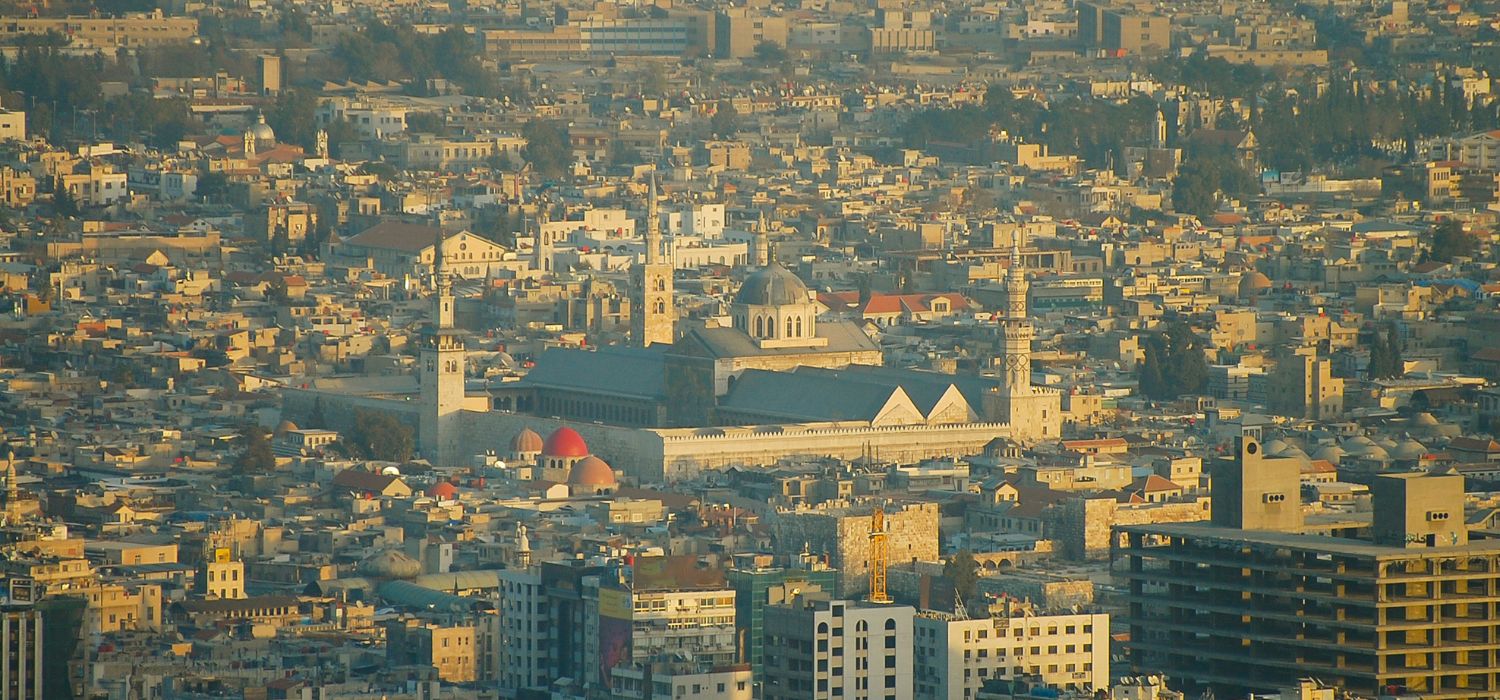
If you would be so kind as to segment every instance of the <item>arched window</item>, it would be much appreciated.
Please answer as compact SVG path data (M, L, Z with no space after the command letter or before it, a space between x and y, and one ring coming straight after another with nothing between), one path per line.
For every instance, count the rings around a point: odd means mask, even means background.
M789 317L786 320L786 337L793 337L793 319Z
M861 620L856 623L856 633L864 633L868 631L868 624L865 620Z
M796 317L796 337L803 337L803 322L801 317Z
M755 337L759 338L764 337L764 333L763 318L758 316L755 323Z
M656 313L665 313L665 301L658 300L655 304Z
M825 622L823 622L818 624L817 633L820 634L828 634L829 630L829 625Z
M897 624L895 618L888 618L885 623L885 630L889 631L893 631L897 629Z

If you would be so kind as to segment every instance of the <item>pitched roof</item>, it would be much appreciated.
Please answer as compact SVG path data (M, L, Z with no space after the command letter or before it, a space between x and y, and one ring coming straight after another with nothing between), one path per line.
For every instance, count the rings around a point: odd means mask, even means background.
M347 244L365 247L393 250L409 253L417 253L434 244L439 231L436 227L392 221L385 221L368 228L352 237L344 240Z
M654 401L665 397L665 352L654 349L633 349L609 347L593 351L570 348L552 348L542 353L536 360L535 365L519 383L526 386L575 391Z
M340 472L333 478L332 482L335 486L346 489L371 492L382 492L395 482L400 481L399 476L380 474L360 469L351 468Z
M819 320L816 327L816 336L827 339L827 345L821 348L792 347L780 348L761 348L744 332L732 327L693 328L681 341L680 349L691 353L698 351L711 358L751 357L756 356L781 356L832 353L879 351L879 346L866 335L857 324L847 321L829 321Z

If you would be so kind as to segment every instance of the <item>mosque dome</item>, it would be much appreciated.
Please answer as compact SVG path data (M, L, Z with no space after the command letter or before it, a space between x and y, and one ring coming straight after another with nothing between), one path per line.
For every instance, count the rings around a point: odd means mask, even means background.
M772 263L748 276L737 293L734 302L739 305L756 306L781 306L808 303L808 289L801 279L778 263Z
M560 427L546 439L541 451L542 455L549 457L578 458L586 457L590 454L586 443L579 433L569 427Z
M603 460L595 456L590 456L575 463L568 474L568 484L574 486L603 487L612 487L618 484L611 467Z
M1289 444L1280 439L1275 438L1263 444L1262 448L1265 455L1274 457L1279 456L1288 449Z
M1313 458L1319 460L1324 460L1338 465L1345 452L1336 445L1328 445L1321 448L1314 453Z
M422 570L421 564L407 555L395 550L386 550L361 561L358 567L362 575L373 578L404 579L419 575Z
M1395 448L1390 450L1390 454L1396 459L1401 460L1420 460L1427 452L1426 447L1414 439L1408 438L1397 444Z
M274 435L278 436L282 436L291 431L299 430L298 426L293 422L289 420L282 420L277 426L274 431Z
M1239 297L1244 298L1255 296L1272 287L1272 281L1264 274L1258 271L1253 270L1242 275L1239 281L1237 292Z
M543 438L536 432L529 428L525 428L512 439L510 445L511 451L518 454L533 453L538 453L542 451L544 447Z

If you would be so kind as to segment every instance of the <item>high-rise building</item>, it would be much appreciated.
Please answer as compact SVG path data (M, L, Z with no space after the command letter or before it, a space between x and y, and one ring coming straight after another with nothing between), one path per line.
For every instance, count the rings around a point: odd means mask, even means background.
M420 359L420 389L422 409L419 421L419 446L423 455L435 465L450 466L460 461L461 415L465 393L465 343L462 335L454 329L455 302L448 277L444 269L444 259L447 255L440 229L435 238L433 269L434 303L432 325L421 340Z
M905 700L913 699L913 607L900 605L867 603L833 599L820 592L794 596L785 603L765 608L765 648L761 697L766 700Z
M552 640L559 628L552 616L556 608L551 606L540 569L517 568L504 570L499 573L501 584L499 610L500 638L497 651L499 656L498 679L502 697L513 698L523 691L544 689L556 675L553 651L556 647Z
M1035 614L1029 605L1011 603L998 607L989 617L968 619L945 613L923 611L914 620L915 654L915 697L921 700L967 700L974 697L985 681L995 678L1039 678L1041 682L1057 690L1089 690L1106 688L1110 685L1109 645L1109 615L1102 613Z
M1211 687L1232 693L1270 691L1309 675L1363 696L1393 689L1428 699L1495 697L1500 691L1500 615L1491 601L1500 589L1500 541L1467 539L1461 475L1394 474L1377 476L1372 487L1373 535L1357 540L1349 529L1319 529L1302 518L1296 462L1264 458L1259 440L1242 436L1233 455L1214 466L1211 522L1118 527L1126 542L1116 554L1128 583L1129 660L1135 669L1162 672L1199 688Z
M658 344L671 345L675 340L675 320L673 264L669 250L664 250L661 235L656 177L653 173L649 188L646 225L644 234L645 244L644 262L636 265L632 270L632 290L634 305L631 313L632 341L642 347Z
M809 554L801 558L798 566L790 568L771 566L771 555L740 555L726 575L729 585L735 590L737 636L740 659L751 664L752 668L759 670L762 662L763 649L764 615L767 606L781 603L796 592L818 590L829 592L836 590L839 572Z
M0 668L0 698L7 700L39 700L44 697L43 690L44 677L43 616L39 609L29 604L8 604L0 607L0 646L4 651L4 661Z
M656 556L636 558L620 569L616 577L601 577L597 593L594 642L597 646L597 681L606 688L613 687L615 669L625 672L649 664L665 654L687 657L706 669L728 666L736 662L735 591L727 586L722 570L703 566L697 558L689 556Z

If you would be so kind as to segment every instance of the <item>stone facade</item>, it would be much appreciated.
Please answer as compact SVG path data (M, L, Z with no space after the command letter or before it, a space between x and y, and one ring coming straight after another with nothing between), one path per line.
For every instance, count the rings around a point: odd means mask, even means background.
M856 598L869 592L870 557L871 507L794 510L780 512L771 520L778 553L799 554L805 547L813 553L828 553L830 565L839 570L838 595L845 598ZM891 565L940 560L939 508L937 504L917 504L886 512L887 544Z
M1113 529L1119 526L1207 521L1211 513L1208 498L1202 497L1186 501L1142 504L1123 504L1110 497L1100 498L1082 498L1071 500L1055 511L1052 527L1053 537L1059 544L1065 557L1080 560L1100 560L1110 556Z

